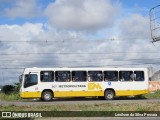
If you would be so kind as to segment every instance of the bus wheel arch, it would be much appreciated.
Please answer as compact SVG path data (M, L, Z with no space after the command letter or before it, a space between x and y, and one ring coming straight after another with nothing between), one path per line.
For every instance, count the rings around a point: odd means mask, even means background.
M111 88L107 88L106 90L105 88L104 94L104 98L107 100L113 100L116 94L115 95L115 90Z
M45 89L42 91L41 98L42 100L47 101L51 101L54 96L54 94L52 90L50 89Z

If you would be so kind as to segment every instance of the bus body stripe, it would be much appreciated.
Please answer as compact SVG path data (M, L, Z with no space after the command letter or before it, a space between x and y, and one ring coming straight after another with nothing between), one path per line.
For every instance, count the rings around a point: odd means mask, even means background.
M92 96L90 97L97 96L104 96L104 92L102 91L55 91L54 94L55 97L85 97L89 96L87 97Z
M20 95L22 98L41 98L41 92L21 92Z
M89 97L104 96L104 91L100 90L102 91L54 91L54 97ZM119 90L115 91L116 93L115 97L116 96L131 96L138 95L147 94L148 92L147 88L146 90ZM23 98L41 98L41 92L22 92L21 91L20 96Z
M116 96L131 96L138 95L147 94L148 92L147 88L146 90L117 90L116 92Z

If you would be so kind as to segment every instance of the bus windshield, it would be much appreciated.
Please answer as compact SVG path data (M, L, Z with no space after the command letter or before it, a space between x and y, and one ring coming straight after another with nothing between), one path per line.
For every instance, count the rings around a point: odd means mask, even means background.
M23 75L20 75L19 78L19 83L21 84L22 83L22 79Z
M24 88L32 86L37 84L38 82L38 78L36 74L26 74L24 80L25 80L24 83Z

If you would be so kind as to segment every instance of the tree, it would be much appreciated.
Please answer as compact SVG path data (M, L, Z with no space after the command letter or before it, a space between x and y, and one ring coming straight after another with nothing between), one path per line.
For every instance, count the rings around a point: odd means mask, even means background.
M18 93L20 89L20 83L18 82L16 83L14 83L15 91L16 92Z
M4 85L2 88L2 92L6 94L10 94L10 93L14 92L15 88L15 86L11 85Z
M16 82L18 83L14 83L14 85L4 85L2 88L2 92L6 94L17 93L19 92L20 87L20 83Z

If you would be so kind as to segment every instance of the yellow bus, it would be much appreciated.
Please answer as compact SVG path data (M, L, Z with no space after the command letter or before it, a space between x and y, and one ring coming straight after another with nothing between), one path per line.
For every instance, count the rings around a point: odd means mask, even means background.
M20 94L21 98L40 98L45 101L49 101L53 98L64 97L102 97L106 99L107 100L111 100L115 98L113 97L120 96L136 96L146 94L148 93L148 80L149 82L148 73L148 69L146 68L26 68L20 78L21 87L20 88Z

